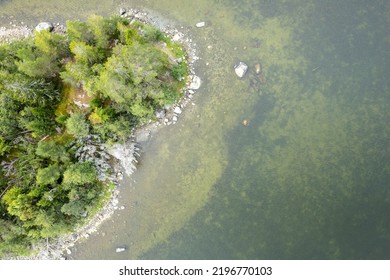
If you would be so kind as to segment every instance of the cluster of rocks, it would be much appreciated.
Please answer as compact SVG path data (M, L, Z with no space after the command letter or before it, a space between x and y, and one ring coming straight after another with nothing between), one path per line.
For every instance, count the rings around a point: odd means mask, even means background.
M117 184L122 180L123 176L122 172L118 171L114 172L113 164L114 164L106 146L98 135L90 135L87 137L79 139L78 143L79 147L75 152L75 156L80 162L84 162L88 161L93 163L97 171L98 180L104 182L108 181L113 182Z
M243 78L246 74L249 68L247 64L241 61L236 64L235 63L234 69L235 73L239 78ZM253 69L255 71L253 71L255 75L262 84L266 83L266 81L262 68L261 64L258 62L254 64Z
M17 26L19 25L13 24L10 28L4 27L5 26L0 27L0 42L5 42L9 43L15 40L23 39L33 35L35 31L39 32L43 30L48 30L49 32L53 32L63 34L65 34L66 28L65 26L59 23L54 24L50 22L40 22L35 28L27 25L23 25Z
M22 26L18 27L11 27L13 28L0 27L0 42L10 42L17 39L21 39L26 38L32 35L33 33L32 29L30 27L26 26Z
M135 142L131 139L130 139L126 142L121 144L119 143L109 146L106 145L107 150L106 148L108 154L109 154L119 161L120 165L126 174L126 175L131 176L136 169L136 163L138 163L137 158L138 157L140 156L139 151L139 147L138 147L136 142Z

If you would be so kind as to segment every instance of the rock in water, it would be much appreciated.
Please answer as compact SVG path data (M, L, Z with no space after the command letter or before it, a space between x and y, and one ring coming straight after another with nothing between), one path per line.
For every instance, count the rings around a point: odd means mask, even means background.
M194 75L192 75L191 78L191 83L188 88L188 89L192 90L196 90L200 88L201 84L201 80L198 76Z
M259 74L263 71L262 70L261 68L262 68L260 63L256 63L254 66L256 75L257 74Z
M126 248L124 247L119 247L117 248L116 249L116 253L118 253L126 251Z
M204 27L205 26L205 22L198 22L197 24L196 22L196 27L201 28L199 27Z
M244 62L239 62L238 64L234 66L235 72L238 77L243 78L246 73L248 69L247 63L246 65Z
M244 119L242 122L243 127L244 126L248 126L249 124L249 120L248 119Z
M50 33L54 28L54 27L52 23L48 22L42 22L38 24L35 28L36 31L39 32L43 31L44 30L48 30Z

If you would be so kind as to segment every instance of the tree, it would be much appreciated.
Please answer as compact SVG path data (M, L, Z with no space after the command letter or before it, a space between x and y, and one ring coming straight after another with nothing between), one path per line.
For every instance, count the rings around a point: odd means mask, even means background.
M94 39L95 45L99 48L104 49L108 49L112 41L119 38L119 32L117 28L118 23L128 24L128 20L118 16L114 16L109 18L104 18L100 16L94 15L89 17L87 21L87 25L94 35Z
M11 147L4 138L0 135L0 157L1 157L7 153L11 148Z
M53 133L54 129L53 113L51 109L42 107L32 107L28 106L23 109L20 113L18 120L19 122L19 126L28 130L31 131L33 138L42 137Z
M41 157L50 159L51 161L56 162L68 162L70 159L69 155L63 145L58 144L51 140L47 141L44 141L38 142L36 149L36 154Z
M87 121L86 120L84 115L80 113L73 113L66 121L66 127L69 133L79 138L88 136L89 132L89 125Z
M92 46L88 45L84 42L80 42L72 41L70 44L70 48L71 52L75 55L75 59L79 62L80 62L89 66L91 66L96 63L97 63L103 59L104 55L97 47Z
M3 83L4 89L12 94L13 99L27 105L36 105L43 106L47 105L51 103L56 103L59 99L60 95L58 89L56 89L54 84L46 81L43 79L31 78L25 75L17 73L10 77L3 79Z
M39 32L35 31L34 36L35 40L35 44L36 48L53 59L58 61L63 58L69 55L69 49L68 42L63 35L56 34L47 30L44 30Z
M95 167L94 167L92 162L84 162L80 163L77 163L69 165L65 172L64 172L62 185L64 186L75 185L80 185L91 184L96 183L97 180L97 176Z
M17 217L22 221L26 221L34 218L35 214L35 208L33 204L33 198L29 196L19 187L13 187L7 191L3 196L3 200L7 208L8 213Z
M58 73L60 69L59 64L56 57L52 57L50 54L46 54L30 46L19 50L17 54L20 60L15 62L18 67L18 71L27 75L31 77L44 78L52 78Z
M60 168L57 166L59 165L50 165L50 166L40 169L37 171L36 180L36 184L39 185L55 185L60 177L61 175Z
M16 116L18 116L21 107L19 103L14 100L6 93L2 93L0 96L0 133L2 137L6 140L13 140L16 136L20 130Z
M67 20L66 23L67 30L67 34L69 41L78 42L85 42L92 45L94 36L92 32L88 27L87 23L86 22L76 21L71 21Z

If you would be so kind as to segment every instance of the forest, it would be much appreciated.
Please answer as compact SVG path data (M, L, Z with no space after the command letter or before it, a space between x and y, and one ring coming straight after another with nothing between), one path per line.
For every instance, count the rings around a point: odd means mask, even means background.
M73 231L88 221L99 210L110 195L113 185L106 177L99 176L98 168L93 160L82 155L83 147L94 143L99 146L124 141L130 136L133 129L155 117L155 112L179 100L187 75L187 66L184 49L154 26L116 16L105 18L95 15L84 21L66 21L66 34L46 31L35 32L33 36L0 45L0 257L31 254L35 244L43 240L48 240ZM109 167L104 172L112 172Z

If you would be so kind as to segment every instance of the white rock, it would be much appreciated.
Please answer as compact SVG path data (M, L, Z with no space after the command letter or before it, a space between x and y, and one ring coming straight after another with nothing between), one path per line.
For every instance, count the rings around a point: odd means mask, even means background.
M178 119L177 116L173 116L172 119L173 122L177 122Z
M161 119L163 119L165 116L165 110L163 109L159 110L158 109L155 113L156 118Z
M181 108L179 107L175 107L174 109L174 113L179 114L183 113L182 112Z
M191 81L191 83L188 88L190 90L196 90L200 88L201 84L201 80L198 76L194 75L193 74Z
M114 157L119 160L120 163L127 175L129 176L133 173L136 168L136 165L137 161L136 156L139 155L138 152L138 148L135 143L131 141L127 141L126 143L122 144L118 144L118 143L111 146L107 146L107 152ZM115 200L115 204L119 203Z
M172 39L172 41L178 41L182 39L184 35L182 33L178 33L174 35Z
M235 72L238 77L242 78L246 73L248 69L247 63L246 65L244 62L239 62L238 64L234 66Z
M117 249L116 247L116 253L118 253L126 251L126 248L122 247L118 247Z
M66 249L66 253L69 255L72 253L70 249Z
M48 22L42 22L38 24L35 28L36 31L41 32L43 30L45 30L52 31L54 27L52 23Z
M198 22L197 24L196 22L196 27L200 28L205 26L205 22Z
M119 12L120 15L124 15L126 13L126 9L122 8L121 9L120 7Z

